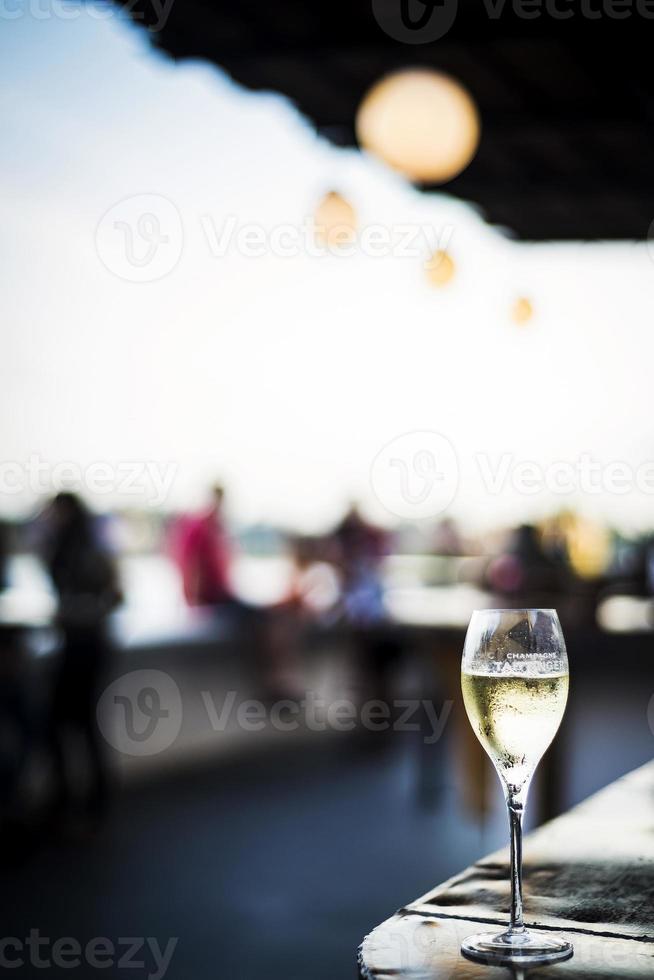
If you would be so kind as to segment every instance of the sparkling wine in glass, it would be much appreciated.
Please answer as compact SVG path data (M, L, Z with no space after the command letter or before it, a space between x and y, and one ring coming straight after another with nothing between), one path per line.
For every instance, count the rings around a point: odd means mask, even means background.
M522 897L522 822L529 786L537 765L558 731L567 700L569 671L565 643L556 611L546 609L484 610L474 612L467 632L462 662L462 689L465 706L472 727L499 775L507 805L511 836L511 911L509 928L500 934L482 933L470 937L461 944L464 955L486 962L532 965L549 963L569 958L573 952L571 944L556 935L526 931L523 920Z

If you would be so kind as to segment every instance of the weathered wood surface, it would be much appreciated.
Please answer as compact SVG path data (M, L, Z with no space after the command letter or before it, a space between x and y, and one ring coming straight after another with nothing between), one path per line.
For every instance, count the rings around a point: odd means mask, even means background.
M368 980L475 980L483 977L504 980L525 976L519 971L468 962L460 953L461 941L472 933L482 931L477 921L428 918L407 912L399 914L374 931L364 942L361 954L361 976ZM572 980L643 980L654 976L654 945L629 939L610 938L563 930L559 934L573 943L575 955L570 960L547 967L539 967L529 971L529 980L551 979Z
M538 829L525 839L524 860L525 921L530 928L559 930L576 948L572 961L530 971L530 977L630 978L654 977L654 763L650 763L611 785L565 815ZM511 971L477 965L464 960L459 951L461 939L479 930L478 923L506 925L509 905L508 851L501 851L482 860L403 909L372 932L363 943L360 956L361 976L378 980L389 978L473 978L484 975L509 976Z

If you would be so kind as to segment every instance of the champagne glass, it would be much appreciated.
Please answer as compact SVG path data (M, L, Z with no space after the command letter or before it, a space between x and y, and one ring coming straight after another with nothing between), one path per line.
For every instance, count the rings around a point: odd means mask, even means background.
M529 786L537 765L557 732L565 709L568 691L568 663L565 643L556 611L551 609L475 610L468 627L462 661L462 692L467 713L475 733L493 763L501 781L508 810L511 844L511 910L509 928L499 934L483 933L468 937L462 944L462 952L469 957L489 963L532 965L549 963L569 958L574 951L571 944L556 935L528 932L524 927L522 901L522 822Z

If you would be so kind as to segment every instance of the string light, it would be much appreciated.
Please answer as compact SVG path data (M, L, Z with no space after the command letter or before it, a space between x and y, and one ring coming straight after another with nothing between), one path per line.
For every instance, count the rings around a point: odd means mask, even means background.
M352 242L356 236L357 218L355 209L341 194L335 191L331 191L325 195L316 208L314 216L314 232L316 240L331 247L335 247Z
M454 262L450 255L444 250L437 250L425 264L425 270L428 281L432 285L438 287L442 287L448 284L455 275L456 267Z
M527 324L532 318L534 314L534 309L530 300L526 297L519 297L513 304L511 312L511 317L516 324L522 326Z
M363 99L356 116L356 131L359 144L414 181L427 182L444 182L454 177L466 167L476 152L480 134L479 117L473 99L458 82L448 76L429 69L412 69L391 74L375 84Z

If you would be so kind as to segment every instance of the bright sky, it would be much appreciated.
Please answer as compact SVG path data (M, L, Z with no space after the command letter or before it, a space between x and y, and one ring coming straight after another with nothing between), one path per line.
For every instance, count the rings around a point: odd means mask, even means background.
M315 528L332 520L349 497L358 497L381 518L390 520L387 491L375 483L373 461L388 443L404 433L437 432L454 446L459 487L447 512L478 525L521 518L571 503L628 527L651 525L654 509L654 465L635 486L636 469L654 458L651 376L654 351L654 264L645 243L519 246L487 227L472 209L443 195L420 195L377 162L319 141L290 104L275 95L243 92L212 66L194 63L175 64L152 52L143 33L82 8L72 20L24 15L6 23L0 36L0 122L8 151L2 155L2 320L5 339L0 394L4 425L2 513L25 513L37 499L33 478L24 475L37 459L47 483L54 463L107 464L118 475L96 506L158 503L155 487L137 497L126 488L125 466L150 464L171 477L162 505L171 508L195 503L205 482L221 476L229 484L234 515ZM411 255L314 255L304 247L306 220L322 195L335 187L356 207L361 227L381 224L399 246L411 226ZM126 262L127 223L146 212L159 219L161 279L131 282L151 269ZM599 489L553 493L553 463L577 470L582 456L603 464L626 463L628 492L615 492L615 470ZM421 265L436 243L446 244L458 267L455 280L441 291L425 284ZM424 472L415 462L420 438L387 452L389 480L407 470L411 502L418 499ZM269 242L259 257L245 254L236 232L256 224ZM521 329L510 320L510 306L518 295L530 296L537 314ZM276 254L268 236L282 225L296 230L294 255ZM132 254L142 263L153 231L147 219ZM524 463L537 463L536 492L525 491ZM488 473L507 476L490 490Z

